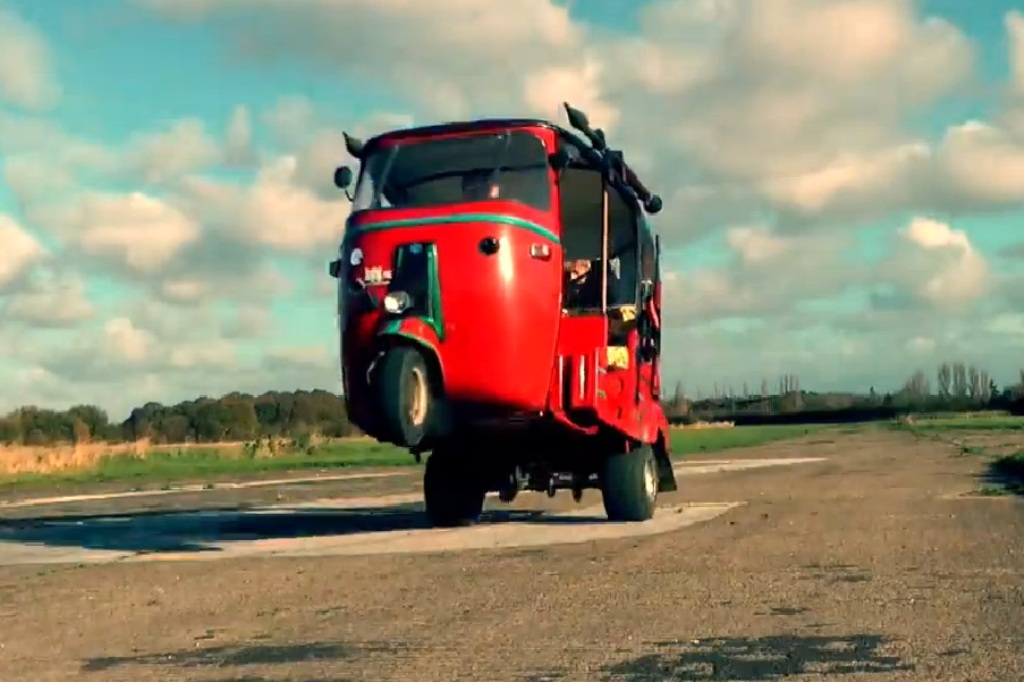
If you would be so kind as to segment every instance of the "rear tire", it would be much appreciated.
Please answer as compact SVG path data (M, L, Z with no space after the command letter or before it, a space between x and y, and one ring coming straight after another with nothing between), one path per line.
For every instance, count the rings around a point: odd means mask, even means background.
M461 451L444 447L436 449L427 457L423 484L426 512L431 524L437 527L452 527L472 525L478 521L482 513L486 494L483 478L474 462Z
M654 514L658 491L658 471L656 461L652 447L647 444L640 444L629 452L610 455L605 461L601 481L604 507L609 520L634 522L650 520Z
M382 429L387 439L401 447L416 447L429 435L434 419L436 404L430 373L425 357L418 349L408 346L396 346L385 353L378 366L375 380L376 396Z

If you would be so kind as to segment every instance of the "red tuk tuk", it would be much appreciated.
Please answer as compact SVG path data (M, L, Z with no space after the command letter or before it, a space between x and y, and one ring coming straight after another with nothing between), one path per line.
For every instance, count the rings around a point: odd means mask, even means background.
M351 421L373 438L409 449L418 460L427 452L423 492L429 519L436 526L465 525L478 520L488 491L509 502L523 489L549 493L570 488L577 503L585 488L600 488L609 520L640 521L653 517L658 492L677 490L669 453L669 426L660 404L660 247L644 215L659 212L662 200L647 190L617 151L608 148L603 131L591 128L583 113L565 104L571 126L587 139L542 119L490 119L396 130L362 141L345 134L347 151L360 162L357 182L349 166L338 167L334 179L353 204L338 257L329 267L338 284L343 391Z

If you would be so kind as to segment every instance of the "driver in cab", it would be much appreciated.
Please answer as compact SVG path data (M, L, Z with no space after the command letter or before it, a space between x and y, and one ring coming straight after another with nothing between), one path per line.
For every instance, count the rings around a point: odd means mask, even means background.
M565 298L564 307L568 309L582 309L601 308L601 285L599 273L595 272L590 259L574 259L568 261L564 264L565 284Z

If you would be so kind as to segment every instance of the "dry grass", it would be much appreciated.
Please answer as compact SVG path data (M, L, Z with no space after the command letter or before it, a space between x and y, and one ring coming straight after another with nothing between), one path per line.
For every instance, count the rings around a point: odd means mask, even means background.
M94 442L40 446L0 445L0 476L13 476L30 474L43 475L81 472L95 470L106 457L130 457L142 460L155 453L188 455L190 451L195 454L215 452L217 457L225 460L239 458L244 452L253 459L272 458L287 454L295 449L292 439L278 438L263 438L252 443L240 442L161 444L154 444L147 440L125 443ZM342 442L355 443L372 440L366 436L355 436L343 439L330 439L315 434L307 439L309 446L318 447Z
M129 456L144 459L151 453L195 449L232 451L241 449L243 443L153 445L148 439L129 443L109 443L95 442L42 446L0 445L0 475L39 474L50 474L89 470L97 467L104 458L112 456Z

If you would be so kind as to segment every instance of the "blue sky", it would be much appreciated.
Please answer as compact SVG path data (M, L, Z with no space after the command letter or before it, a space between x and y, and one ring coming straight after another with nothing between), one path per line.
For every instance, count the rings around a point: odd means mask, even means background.
M842 58L863 65L863 75L829 78L824 69L844 65L826 54L819 72L807 71L817 45L799 13L836 2L778 3L788 44L806 45L805 61L751 59L734 44L775 45L744 17L765 7L736 0L731 17L706 24L706 35L739 35L743 39L690 47L670 34L645 34L645 12L683 33L709 18L695 18L696 0L554 2L533 0L516 13L504 5L488 9L492 26L452 33L453 18L466 15L456 0L433 3L429 12L390 2L283 3L277 0L172 3L119 0L91 3L0 0L0 12L29 51L0 50L0 212L49 250L49 257L27 262L0 292L6 310L0 341L7 346L0 368L7 389L0 406L98 401L117 413L144 399L177 400L199 393L322 386L337 389L335 301L324 268L339 237L346 206L322 186L341 153L338 130L379 131L384 115L423 121L501 112L532 115L568 97L610 117L611 132L670 202L658 221L678 290L666 313L672 336L689 353L666 361L666 380L695 385L759 380L765 372L800 371L804 386L843 387L900 382L892 373L930 366L948 354L990 363L994 374L1011 378L1021 340L994 334L969 344L966 330L1003 329L1017 312L1016 262L999 258L1001 250L1021 241L1021 184L991 193L971 173L994 167L987 138L974 137L956 149L941 146L948 130L976 118L998 130L1000 162L1024 164L1024 131L1002 130L1017 109L1003 97L1012 80L1009 0L927 0L881 14L876 0L851 0L865 20L892 21L893 46L886 52L866 40L863 56L850 47ZM822 198L777 179L810 176L851 160L867 169L910 142L925 145L935 156L870 187L850 176ZM152 220L179 230L179 242L156 245L154 233L106 230L94 220L116 223L133 191L149 197ZM59 85L60 99L37 107L5 90L3 60L27 60L38 77ZM772 91L775 82L796 83L811 103L806 135L757 112L792 96ZM60 323L21 313L30 301L62 301L78 284L89 311ZM871 309L868 291L905 291L908 308L896 319ZM238 114L248 122L243 163L219 159ZM699 85L660 86L636 75L659 64L662 79L703 72ZM40 193L40 179L14 172L52 163L53 173L69 181ZM188 142L160 148L160 137L187 119L194 127ZM151 150L188 148L194 155L171 170ZM65 149L91 149L98 160L53 157L58 131ZM701 200L682 200L693 177L715 179ZM46 127L37 147L3 120ZM878 121L861 109L871 92L880 93ZM820 338L816 353L795 349L792 338ZM896 105L884 99L893 91L916 93L929 93ZM971 68L947 84L934 75L961 69L972 53ZM749 93L752 121L731 120ZM928 33L929 15L948 21L951 29ZM530 78L567 68L568 80ZM905 231L916 218L934 221L914 234ZM862 94L845 105L827 105L852 91ZM879 363L878 344L898 349ZM927 232L947 246L926 248ZM943 285L959 291L938 303ZM207 254L203 269L187 253ZM879 67L870 49L890 60ZM901 72L918 59L921 71ZM111 199L103 213L96 196ZM195 10L182 22L178 9Z

